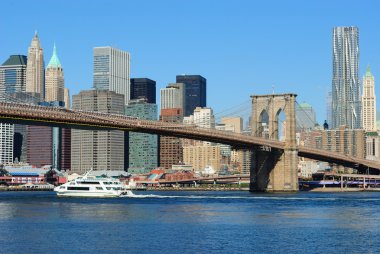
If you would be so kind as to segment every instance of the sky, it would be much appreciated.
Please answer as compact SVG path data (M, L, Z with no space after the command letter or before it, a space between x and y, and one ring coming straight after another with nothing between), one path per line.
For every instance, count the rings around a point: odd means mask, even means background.
M236 111L249 112L241 107L249 108L250 95L277 93L296 93L298 103L306 102L312 105L317 114L317 121L322 124L326 117L326 94L331 90L332 68L332 29L336 26L355 26L359 27L360 73L361 79L369 63L375 79L380 72L380 1L324 0L289 0L285 1L223 0L119 0L85 0L77 1L73 0L35 1L18 0L2 2L0 12L0 65L12 54L26 54L36 29L44 49L45 65L49 62L55 41L58 55L63 67L65 78L65 86L69 88L72 95L92 88L93 46L112 46L131 53L131 78L149 78L157 81L157 101L159 101L159 89L175 81L177 74L201 75L207 79L207 106L211 107L218 116L226 115ZM376 94L380 95L380 86L376 86Z

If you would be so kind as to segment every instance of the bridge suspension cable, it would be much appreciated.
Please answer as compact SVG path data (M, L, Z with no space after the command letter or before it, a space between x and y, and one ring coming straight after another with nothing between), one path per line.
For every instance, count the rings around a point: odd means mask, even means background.
M299 111L300 110L301 110L310 122L315 126L319 123L317 122L313 119L309 113L310 112L305 111L303 107L296 101L296 105ZM296 113L296 119L297 127L304 129L306 128L305 125L305 123L301 121L297 115Z
M247 100L242 103L237 105L223 110L219 112L214 113L215 118L216 120L220 120L225 117L228 117L239 116L243 118L247 116L251 111L251 101L249 100Z
M222 118L235 117L240 117L244 119L248 118L248 116L250 116L251 111L251 107L250 100L247 100L242 103L232 107L223 110L218 112L214 112L213 114L215 122L216 123L220 123L222 120ZM209 124L210 119L206 118L200 118L202 119L198 119L194 120L194 124L198 126L199 127Z
M19 103L24 104L34 104L36 105L40 100L40 98L35 96L30 93L24 92L9 93L3 92L5 93L1 93L0 97L0 101L7 102Z

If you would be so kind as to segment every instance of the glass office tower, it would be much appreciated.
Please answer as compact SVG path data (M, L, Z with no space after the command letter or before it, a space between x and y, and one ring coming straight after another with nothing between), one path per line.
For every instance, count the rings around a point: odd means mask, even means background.
M108 47L95 47L93 51L94 56L93 77L93 85L94 89L99 90L104 90L113 91L119 94L124 94L125 104L128 104L130 97L130 55L128 52L107 46Z
M189 116L193 113L195 108L198 107L206 107L206 79L203 77L199 75L177 75L176 78L176 83L184 83L185 85L185 101L184 116Z

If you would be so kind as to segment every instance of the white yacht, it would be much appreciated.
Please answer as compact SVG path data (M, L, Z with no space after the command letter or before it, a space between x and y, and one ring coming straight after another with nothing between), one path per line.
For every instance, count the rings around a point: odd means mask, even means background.
M54 188L58 196L77 197L110 197L131 196L133 195L132 191L125 189L123 183L116 179L110 177L98 178L94 176L88 174L93 170L91 170L82 177L79 177L58 187Z

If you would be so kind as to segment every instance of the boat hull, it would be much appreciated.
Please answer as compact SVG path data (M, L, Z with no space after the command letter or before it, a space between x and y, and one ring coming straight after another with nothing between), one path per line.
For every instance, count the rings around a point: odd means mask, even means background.
M123 194L120 192L121 193L109 192L74 192L66 191L64 192L57 192L57 196L62 197L97 197L101 198L112 197L119 197Z
M57 191L57 196L60 197L74 197L91 198L113 198L120 197L120 194L106 193L66 193L58 193Z
M124 190L126 191L105 192L92 192L86 191L88 192L68 191L63 192L57 191L56 192L57 196L62 197L89 197L106 198L110 197L108 198L132 196L134 195L132 191L128 190Z

